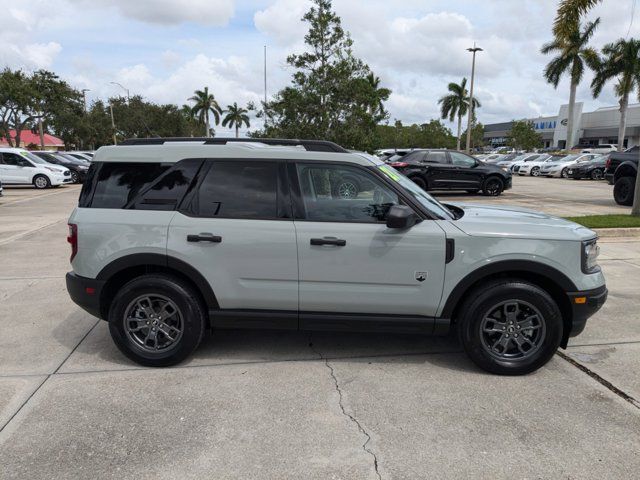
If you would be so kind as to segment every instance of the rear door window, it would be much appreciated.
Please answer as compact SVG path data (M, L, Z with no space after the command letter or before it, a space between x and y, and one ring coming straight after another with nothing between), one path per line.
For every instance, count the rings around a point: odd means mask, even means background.
M132 163L110 162L103 164L99 170L91 203L91 208L107 208L118 209L123 208L128 204L144 189L149 186L166 171L170 168L170 164L150 163Z
M446 152L440 151L433 151L428 153L426 157L425 162L430 163L438 163L443 164L448 163L447 159Z

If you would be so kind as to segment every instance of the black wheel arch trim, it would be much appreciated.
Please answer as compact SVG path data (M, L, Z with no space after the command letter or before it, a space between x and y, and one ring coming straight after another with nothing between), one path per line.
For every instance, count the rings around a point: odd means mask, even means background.
M133 267L160 267L169 271L173 270L183 275L193 282L200 292L206 304L209 309L218 309L219 305L210 284L196 268L186 262L171 256L160 254L141 253L139 254L133 254L121 257L113 261L104 267L97 275L95 279L107 282L120 272Z
M573 292L579 290L576 286L565 274L550 266L530 260L503 260L479 268L470 273L459 282L449 295L440 316L447 318L451 318L456 307L460 302L464 294L473 285L484 278L499 274L512 274L517 275L518 272L523 272L532 273L544 277L549 281L553 282L565 292Z

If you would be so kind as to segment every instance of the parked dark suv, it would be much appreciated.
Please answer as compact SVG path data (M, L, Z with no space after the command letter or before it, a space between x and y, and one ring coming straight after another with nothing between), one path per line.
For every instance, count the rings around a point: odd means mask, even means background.
M424 190L464 190L470 193L476 193L481 190L485 195L496 196L512 186L512 174L495 165L487 164L461 152L444 150L416 150L404 156L401 161L390 164L408 177Z

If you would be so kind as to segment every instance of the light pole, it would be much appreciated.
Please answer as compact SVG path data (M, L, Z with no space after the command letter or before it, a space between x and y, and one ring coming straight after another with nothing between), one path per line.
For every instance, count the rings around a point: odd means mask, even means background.
M126 91L127 99L127 103L131 102L130 101L130 96L129 89L125 87L121 84L117 82L113 82L112 80L111 84L118 86L124 90Z
M83 95L84 112L86 115L87 110L86 93L87 92L91 90L89 89L82 89L81 91Z
M473 53L472 62L472 68L470 90L470 95L468 111L468 123L467 130L466 149L467 153L471 153L471 134L473 115L474 106L473 97L474 86L475 66L476 52L483 51L483 49L476 46L474 41L474 48L469 48L466 50Z
M263 106L264 116L264 125L266 131L267 123L267 111L266 113L267 105L267 47L268 46L264 45L264 102Z
M114 116L113 111L112 104L113 103L109 102L110 113L111 117L112 128L113 136L113 144L116 145L117 145L116 133L115 126Z

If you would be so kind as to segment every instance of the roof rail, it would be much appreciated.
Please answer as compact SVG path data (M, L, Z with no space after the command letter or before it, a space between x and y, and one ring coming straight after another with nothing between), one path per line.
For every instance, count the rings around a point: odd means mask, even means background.
M308 151L348 153L348 150L333 142L321 140L276 139L272 138L224 138L192 137L167 137L163 138L133 138L123 141L118 145L125 146L154 145L160 145L173 142L201 142L206 145L224 145L235 142L246 143L261 143L269 145L284 146L302 146Z

